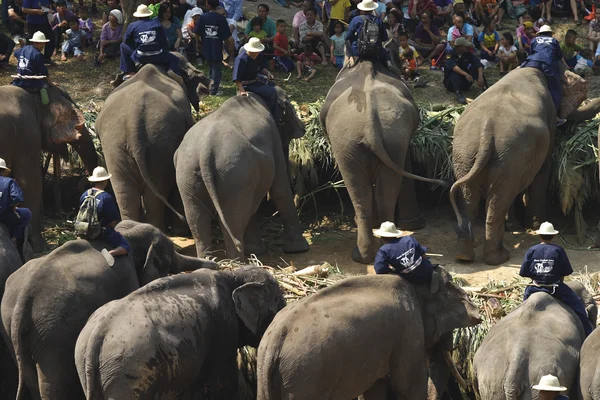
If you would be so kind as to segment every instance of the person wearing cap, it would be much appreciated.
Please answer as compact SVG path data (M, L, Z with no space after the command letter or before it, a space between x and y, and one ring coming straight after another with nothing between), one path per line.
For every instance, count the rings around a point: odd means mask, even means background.
M535 38L531 42L531 53L521 65L521 68L535 68L541 71L546 77L546 81L557 112L558 113L562 97L562 87L560 79L560 63L563 63L563 54L558 41L552 37L552 28L548 25L543 25ZM560 125L567 121L557 116L557 123Z
M16 181L9 177L11 171L7 166L5 160L0 158L0 223L6 226L11 240L17 249L24 263L23 252L23 246L25 239L25 231L27 226L31 219L32 215L29 209L17 207L24 201L22 190Z
M473 46L472 42L462 37L458 37L454 42L454 50L449 52L448 58L445 62L444 79L444 85L448 91L455 92L458 103L463 104L467 103L462 91L466 90L476 81L478 85L481 89L485 90L487 86L483 72L483 66L480 61L473 53L469 51Z
M241 49L235 60L233 71L233 80L237 87L238 95L246 96L251 92L263 98L267 104L276 122L280 122L283 116L278 103L277 93L275 87L267 82L259 78L259 73L272 80L273 76L264 66L265 63L260 54L265 48L258 38L251 38Z
M123 31L123 15L118 9L114 9L109 12L108 22L103 25L101 31L99 47L99 53L96 59L96 65L101 64L105 58L115 57L120 54L120 44L122 43Z
M45 76L45 79L30 79L17 77L12 81L12 85L20 87L31 92L42 92L47 84L52 84L50 80L49 72L45 64L45 59L41 52L49 41L43 33L38 31L34 33L33 37L28 41L33 44L22 47L14 52L14 56L17 60L17 75L22 77L33 76Z
M412 283L423 283L430 282L434 269L426 255L427 248L421 245L412 236L406 235L400 230L398 230L393 222L386 221L381 224L380 228L373 231L373 234L383 240L384 244L378 251L375 258L374 267L376 274L397 274Z
M560 300L572 309L580 319L587 337L594 329L588 318L583 302L571 288L564 283L564 277L572 274L573 270L566 253L562 247L552 243L555 236L559 233L550 222L544 222L536 232L540 237L541 243L533 246L527 251L519 272L520 276L531 278L534 283L526 288L524 295L524 301L535 292L545 292Z
M108 252L114 257L128 254L131 250L131 247L122 235L114 229L120 219L118 208L114 198L108 193L103 190L105 190L112 175L108 173L106 169L102 167L96 167L91 175L88 179L94 186L90 189L85 191L80 197L80 208L86 197L101 192L96 195L96 202L98 214L98 219L102 227L102 239L106 241L115 248Z
M185 41L187 41L187 46L186 53L194 58L196 55L196 45L199 40L198 36L194 33L195 27L200 17L203 13L202 9L198 7L194 7L193 9L187 12L184 21L184 25L182 28L182 36Z
M531 388L538 391L538 400L569 400L568 396L560 395L560 392L563 392L567 390L567 388L560 385L558 378L552 375L546 375L541 377L539 383Z
M27 15L27 32L31 33L39 32L43 33L44 38L51 38L53 32L47 15L52 13L50 0L23 0L22 8L22 12ZM51 58L54 52L54 41L46 40L44 47L38 51L44 51L44 63L48 65L52 65L54 64Z
M386 30L381 19L373 14L373 11L378 8L377 3L372 0L362 0L357 6L360 14L352 18L346 33L346 39L350 44L353 57L359 57L358 40L359 36L366 19L375 24L379 27L379 38L378 42L379 52L379 58L385 66L389 60L389 57L387 53L383 48L382 44L388 40L388 38Z
M183 84L183 80L180 75L180 62L178 57L170 53L169 44L166 33L161 23L158 19L149 19L152 13L145 4L140 4L133 16L139 19L129 24L123 40L120 46L121 53L120 60L120 69L126 75L121 79L125 80L136 74L136 62L143 65L148 64L167 65L167 75L179 84ZM120 79L118 78L113 81L113 85L120 83Z
M63 36L69 28L69 21L74 19L77 20L76 15L67 9L67 5L65 0L58 0L56 3L56 11L53 15L51 24L55 49L59 49L61 47L61 43L63 39Z

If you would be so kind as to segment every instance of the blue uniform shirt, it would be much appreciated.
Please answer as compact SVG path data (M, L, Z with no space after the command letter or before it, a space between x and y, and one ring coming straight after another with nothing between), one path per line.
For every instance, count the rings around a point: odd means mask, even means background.
M13 206L23 202L24 200L22 191L18 184L14 179L0 176L0 217L1 217L11 210Z
M137 56L151 56L169 52L169 44L165 29L157 18L152 20L144 19L131 23L128 27L123 41L134 49L133 59L137 61Z
M573 270L565 251L562 247L554 244L545 244L541 243L534 246L529 249L526 254L519 273L522 277L530 277L535 281L542 284L551 284L560 281L562 277L572 274Z
M252 59L252 57L248 56L246 50L242 47L238 55L235 60L232 77L234 82L239 80L240 81L251 81L257 79L258 74L263 68L264 63L262 56L259 55L256 59Z
M21 8L36 9L40 10L43 6L44 7L50 8L50 0L23 0ZM48 18L46 14L42 15L27 14L26 22L32 24L45 24L49 23ZM30 34L34 34L31 31Z
M17 73L23 76L50 76L47 68L44 64L44 55L31 45L29 45L15 51L14 55L17 60ZM24 80L26 79L13 79L12 85L24 88L42 88L45 82L44 80L38 79Z
M558 74L559 70L558 63L563 57L559 42L554 38L546 36L539 36L531 40L531 54L527 57L526 62L531 61L540 62L548 65Z
M433 271L433 266L425 256L427 248L421 245L411 236L396 239L383 245L379 250L375 258L374 269L377 274L384 274L395 273L400 275L411 282L425 282L430 279Z
M195 28L194 33L200 36L203 45L202 49L204 57L208 60L222 60L223 56L223 42L232 36L230 28L225 17L215 12L212 11L200 16Z
M358 37L361 31L362 27L364 23L364 18L365 16L368 20L377 24L379 28L379 46L382 50L382 43L386 42L388 38L386 30L381 19L373 15L358 15L352 19L348 27L346 35L347 40L350 41L353 54L353 56L357 57L359 56L358 47Z

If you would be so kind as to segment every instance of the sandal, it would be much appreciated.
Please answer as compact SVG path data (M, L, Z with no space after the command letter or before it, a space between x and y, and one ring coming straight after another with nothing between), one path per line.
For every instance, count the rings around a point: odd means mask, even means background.
M576 26L580 26L581 24L581 22L578 18L576 21L575 19L575 24Z

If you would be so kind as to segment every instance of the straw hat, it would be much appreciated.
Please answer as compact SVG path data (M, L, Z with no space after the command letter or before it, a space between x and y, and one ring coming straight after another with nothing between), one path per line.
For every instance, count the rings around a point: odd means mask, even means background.
M553 32L551 27L548 25L544 25L540 28L539 33L546 33L550 32L551 33Z
M357 6L358 9L364 11L372 11L378 8L378 5L372 0L362 0Z
M386 221L381 224L379 229L373 230L373 234L378 237L395 238L402 236L403 234L402 230L398 230L393 222Z
M106 169L102 167L96 167L93 172L92 176L88 177L89 182L100 182L108 180L112 177L112 175L108 173Z
M544 222L536 232L536 234L541 235L555 235L559 233L559 231L555 230L554 225L548 222Z
M122 12L116 9L114 9L110 11L110 14L114 16L117 19L118 25L122 25L124 21L123 22L123 17Z
M259 41L261 40L255 37L254 37L249 39L248 43L247 43L243 46L246 51L249 52L261 52L265 50L265 46Z
M136 12L133 13L133 16L138 18L142 18L152 16L153 14L149 9L147 5L143 4L142 4L138 6Z
M473 47L473 43L466 39L462 37L458 37L454 42L454 46L457 47L461 46L468 47Z
M35 43L46 43L50 41L51 40L46 39L45 34L39 31L35 32L33 35L33 37L28 41Z
M0 170L4 170L8 171L9 174L11 171L6 165L6 163L4 159L0 158Z
M546 375L541 377L538 385L534 385L532 388L536 390L543 391L552 391L560 392L568 390L567 388L560 385L558 378L552 375Z

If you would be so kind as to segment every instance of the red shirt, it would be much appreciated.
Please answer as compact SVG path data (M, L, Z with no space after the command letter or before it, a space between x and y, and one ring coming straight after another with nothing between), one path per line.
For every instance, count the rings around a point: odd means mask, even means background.
M309 54L308 57L305 53L301 53L298 57L298 61L299 61L303 64L310 67L314 67L316 63L320 63L322 61L320 57L314 53Z
M274 44L283 49L287 50L289 49L288 44L288 37L284 34L277 32L274 38ZM275 56L281 56L285 55L284 53L276 48L275 48L274 52Z

